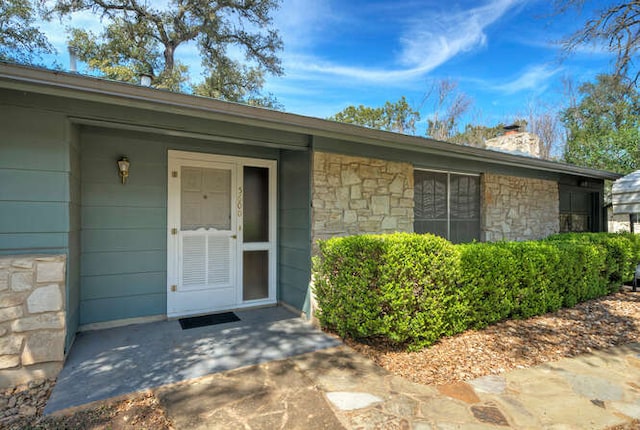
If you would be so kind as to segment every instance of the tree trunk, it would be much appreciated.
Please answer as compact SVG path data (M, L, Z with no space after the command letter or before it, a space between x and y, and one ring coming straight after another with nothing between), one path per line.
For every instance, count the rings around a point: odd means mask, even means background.
M170 73L173 71L174 67L174 59L175 47L171 45L165 45L164 56L165 61L164 72L166 72Z

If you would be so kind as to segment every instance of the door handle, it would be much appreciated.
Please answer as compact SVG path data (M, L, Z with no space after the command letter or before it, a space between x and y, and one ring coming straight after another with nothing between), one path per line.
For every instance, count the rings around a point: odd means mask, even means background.
M235 234L230 237L233 239L237 239L237 235Z

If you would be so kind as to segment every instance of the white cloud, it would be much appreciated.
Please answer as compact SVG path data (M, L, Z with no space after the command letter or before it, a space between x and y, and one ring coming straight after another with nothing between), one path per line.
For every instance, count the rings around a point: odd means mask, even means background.
M329 61L325 61L308 55L305 60L293 59L287 61L286 66L291 69L301 72L315 73L321 75L333 75L344 78L355 79L379 83L389 83L389 81L399 81L419 76L424 72L416 68L412 69L401 69L395 70L368 68L364 68L335 64Z
M342 20L339 15L332 7L330 1L288 0L284 0L281 6L274 14L274 27L278 29L280 35L284 43L285 51L303 49L312 45L318 40L323 37L327 28L333 24Z
M535 65L527 69L519 76L511 81L495 85L492 85L492 89L510 94L528 90L536 90L536 92L540 92L547 88L549 80L560 72L562 69L558 67L556 68L551 68L547 65Z
M284 64L288 69L316 74L333 75L377 83L388 83L392 81L406 81L420 77L459 54L484 46L487 42L486 28L498 20L511 8L518 4L517 0L491 0L483 5L457 12L446 10L435 10L432 6L417 18L405 20L407 27L402 31L398 41L400 49L395 62L401 67L392 68L382 67L361 67L337 63L330 60L307 55L303 61L297 61L294 57Z
M485 4L474 8L457 12L451 12L450 10L427 13L414 20L401 40L403 47L400 59L402 63L420 69L431 70L458 54L486 45L487 39L485 29L499 19L511 8L517 3L513 0L493 0Z

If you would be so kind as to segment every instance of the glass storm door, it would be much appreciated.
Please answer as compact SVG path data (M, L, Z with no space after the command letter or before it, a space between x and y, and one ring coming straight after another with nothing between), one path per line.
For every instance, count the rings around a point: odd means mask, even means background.
M171 317L196 314L260 304L275 303L275 231L275 162L169 151L168 218L168 266L167 315Z

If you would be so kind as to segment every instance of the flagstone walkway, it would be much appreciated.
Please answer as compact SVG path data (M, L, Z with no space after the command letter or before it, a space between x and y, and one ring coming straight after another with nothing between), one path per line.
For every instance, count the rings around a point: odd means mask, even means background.
M221 428L350 429L603 429L640 419L640 344L631 344L531 368L515 370L498 376L487 376L469 382L437 387L418 385L392 375L346 346L341 346L220 374L206 376L200 380L164 386L155 393L178 429Z

